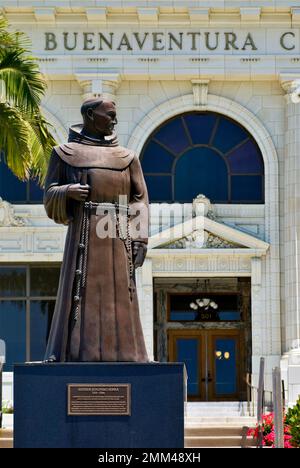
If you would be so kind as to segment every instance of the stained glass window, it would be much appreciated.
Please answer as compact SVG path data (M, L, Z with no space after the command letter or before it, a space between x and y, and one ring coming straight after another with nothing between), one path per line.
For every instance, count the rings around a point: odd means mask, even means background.
M225 116L210 112L191 112L174 117L155 130L146 142L141 154L141 162L145 177L151 202L175 202L186 203L190 202L199 194L203 194L215 203L264 203L264 167L262 155L258 146L249 132L236 122Z

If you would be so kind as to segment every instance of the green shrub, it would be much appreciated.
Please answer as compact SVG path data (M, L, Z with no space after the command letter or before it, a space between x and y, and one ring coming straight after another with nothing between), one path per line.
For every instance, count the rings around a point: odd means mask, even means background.
M299 397L296 404L296 405L288 410L286 416L286 423L289 425L290 429L290 433L292 437L291 441L292 445L296 447L300 447L300 395Z
M2 404L2 413L5 414L13 414L14 410L13 411L13 406L11 401L3 401Z

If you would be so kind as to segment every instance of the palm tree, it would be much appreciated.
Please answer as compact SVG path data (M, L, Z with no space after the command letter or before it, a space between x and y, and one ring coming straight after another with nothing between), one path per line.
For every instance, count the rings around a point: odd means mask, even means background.
M22 180L37 177L41 184L44 179L51 150L56 143L48 128L48 124L42 115L39 106L46 89L46 84L40 72L36 59L30 55L30 40L21 32L8 32L6 20L0 16L0 149L6 163L15 175Z

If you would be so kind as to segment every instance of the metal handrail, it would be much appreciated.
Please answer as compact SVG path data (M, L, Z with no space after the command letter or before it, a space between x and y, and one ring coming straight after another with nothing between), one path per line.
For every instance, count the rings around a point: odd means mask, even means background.
M245 378L247 393L247 411L249 416L254 416L254 398L252 397L255 387L251 385L251 374L249 373L247 373ZM251 405L252 403L252 407L251 409ZM251 410L252 408L252 412Z
M274 399L274 420L275 448L284 448L284 428L283 419L284 411L283 407L282 388L281 372L279 367L275 367L272 371L272 379Z
M264 358L261 358L260 363L259 386L257 387L253 386L251 382L251 374L247 372L245 380L247 391L247 409L248 415L254 417L256 408L258 433L259 435L257 442L257 447L262 448L263 437L262 420L263 414L267 411L274 411L274 427L277 438L276 443L278 447L283 446L283 438L282 433L283 429L282 424L282 416L285 412L286 401L285 392L285 387L284 382L281 378L280 373L280 369L278 368L273 369L272 373L273 381L273 391L267 390L264 387ZM274 371L277 375L276 387L274 384ZM267 394L269 398L265 398Z
M249 378L250 374L247 373L245 380L245 381L247 385L247 412L250 417L254 417L256 415L256 411L255 411L257 403L257 398L256 398L258 390L258 387L254 386L249 382ZM273 407L273 391L264 389L263 396L263 400L264 404L263 407L263 412L268 411L272 411Z
M263 444L263 436L262 421L262 417L264 410L264 401L265 403L264 394L264 365L265 363L264 358L260 357L259 379L259 384L257 392L257 416L258 432L258 436L257 447L262 448Z

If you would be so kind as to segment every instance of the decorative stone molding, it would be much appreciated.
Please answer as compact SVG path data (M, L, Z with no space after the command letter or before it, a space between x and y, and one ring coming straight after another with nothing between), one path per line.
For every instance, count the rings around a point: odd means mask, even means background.
M245 58L241 58L240 61L243 63L256 63L261 61L261 58L255 57L249 57Z
M82 88L83 92L83 100L93 97L104 97L114 101L116 97L116 92L120 84L121 80L119 73L78 73L74 75Z
M201 274L214 274L230 276L241 274L244 275L251 276L251 261L250 257L238 256L228 251L228 255L225 256L216 252L209 255L206 253L202 255L198 255L193 251L190 253L178 249L175 255L170 256L170 252L166 253L162 252L157 252L158 256L154 255L154 250L151 255L152 261L153 276L161 276L174 277L187 276L191 277ZM183 254L179 256L179 252Z
M17 226L24 226L26 223L24 219L14 214L14 208L9 202L5 201L0 197L0 227Z
M194 79L196 80L191 80L192 84L194 103L195 106L205 106L207 105L207 101L208 91L209 80Z
M262 279L261 262L261 258L259 257L253 257L251 260L251 272L252 272L251 276L251 280L253 287L261 286Z
M51 133L59 144L65 143L67 140L68 136L67 129L65 128L63 124L53 112L47 107L43 104L41 106L43 114L47 120L47 121L53 126L49 128Z
M0 262L12 262L49 261L61 261L63 256L63 252L66 234L67 230L65 226L61 227L36 227L20 225L6 226L0 227Z
M234 22L234 24L249 22L254 25L280 24L287 27L299 24L299 7L290 6L286 1L279 3L272 1L265 11L266 15L261 15L261 10L265 7L249 7L249 2L238 2L244 6L234 5L238 8L233 8L233 4L222 1L214 2L207 2L201 7L196 6L204 2L163 0L155 3L160 7L150 6L152 2L126 2L111 0L104 2L93 1L87 2L78 2L78 0L68 0L56 2L59 8L46 7L40 6L36 7L32 4L45 5L47 1L18 0L12 1L0 0L0 10L2 6L10 23L38 23L45 24L45 17L53 15L48 11L55 10L54 19L65 25L75 21L80 24L110 21L113 24L155 24L159 23L169 25L187 23L209 23L214 26L226 23ZM25 9L26 14L21 15ZM54 5L52 1L47 3Z
M241 7L240 9L240 13L241 21L244 22L259 22L261 13L261 8L259 7Z
M107 10L108 9L99 7L100 8L87 8L86 11L86 16L88 21L92 23L94 22L97 23L105 23L107 19Z
M137 8L137 12L138 18L141 23L154 23L158 21L159 12L158 8Z
M208 22L209 20L210 8L204 8L206 7L201 8L188 8L190 20L193 25L193 23L202 22Z
M287 103L291 103L298 104L300 101L300 76L299 74L293 77L290 77L287 75L282 74L280 78L281 78L281 85L286 94L285 95L285 96Z
M104 63L108 62L108 58L98 57L94 57L92 58L88 58L87 61L91 63Z
M196 231L189 235L182 238L176 241L166 245L165 248L174 249L197 249L201 248L205 249L214 248L246 248L239 245L228 241L218 236L212 234L207 231L200 232Z
M109 80L104 80L103 83L103 91L102 95L108 99L110 99L113 101L115 101L116 97L116 93L121 81L119 76L118 74L118 78Z
M208 198L203 194L200 194L193 200L192 205L192 209L193 217L202 215L207 217L211 219L217 219L215 215L213 206Z
M265 254L269 248L269 244L253 236L221 223L202 215L199 215L162 231L154 235L149 238L149 249L163 249L167 248L171 245L175 245L175 248L187 248L191 247L201 249L206 245L205 236L205 231L212 236L207 244L211 248L217 245L219 248L223 247L227 248L228 246L235 248L239 248L258 249Z
M294 7L291 8L292 24L294 26L299 26L300 24L300 8Z
M34 15L37 22L44 23L53 24L55 23L56 15L56 8L52 8L46 7L48 8L35 8L34 11Z
M90 98L95 97L100 97L102 93L102 81L100 80L80 80L79 83L83 91L82 98L83 96L83 101Z
M207 237L205 241L205 247L208 248L246 248L232 242L230 242L218 236L208 233Z

